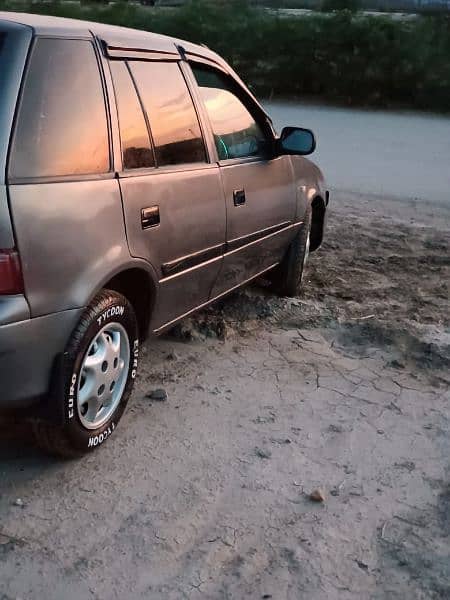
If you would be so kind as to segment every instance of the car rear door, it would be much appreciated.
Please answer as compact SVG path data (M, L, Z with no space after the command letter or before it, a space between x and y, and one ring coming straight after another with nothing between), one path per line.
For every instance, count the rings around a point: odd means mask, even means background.
M219 167L211 162L199 121L180 61L111 60L110 64L114 85L120 127L123 165L119 175L129 248L132 255L146 259L153 265L159 281L157 302L152 315L151 330L158 330L208 301L211 289L218 275L223 257L226 224L225 205Z
M191 65L209 121L216 148L226 200L227 228L226 249L222 270L212 292L213 298L266 270L280 261L290 241L295 234L296 192L290 156L273 156L274 138L270 125L244 89L230 76L212 66L196 62Z

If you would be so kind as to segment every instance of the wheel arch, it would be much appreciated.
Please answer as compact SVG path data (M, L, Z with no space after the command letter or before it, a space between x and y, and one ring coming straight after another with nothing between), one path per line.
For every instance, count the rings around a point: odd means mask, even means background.
M324 231L326 208L325 200L320 195L316 195L311 202L311 223L310 246L310 251L312 252L318 249L322 243Z
M143 340L148 336L150 320L156 301L158 289L156 274L151 264L145 261L137 259L124 263L111 272L105 274L103 279L91 290L89 295L86 299L84 306L89 305L98 293L104 289L109 289L117 292L125 296L134 308L138 322L139 334L140 339Z
M137 266L133 266L120 271L104 282L101 288L115 291L126 297L133 307L135 311L138 324L139 336L142 341L148 336L150 319L155 304L157 289L155 282L147 270Z

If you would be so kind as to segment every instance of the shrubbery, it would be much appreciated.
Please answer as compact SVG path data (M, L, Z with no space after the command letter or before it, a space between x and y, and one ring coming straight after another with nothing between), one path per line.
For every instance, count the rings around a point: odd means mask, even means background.
M338 11L347 10L351 12L356 12L360 8L360 4L359 0L322 0L320 5L320 9L324 12L334 12Z
M223 55L259 95L282 97L299 97L314 96L341 103L384 106L392 105L443 111L450 110L450 21L448 17L420 17L404 20L340 11L330 14L316 14L293 18L280 17L252 7L242 0L229 0L225 2L209 2L194 0L184 7L176 9L149 9L123 2L106 6L57 2L21 2L20 10L95 20L168 34L205 44ZM0 0L1 7L17 8L17 4Z

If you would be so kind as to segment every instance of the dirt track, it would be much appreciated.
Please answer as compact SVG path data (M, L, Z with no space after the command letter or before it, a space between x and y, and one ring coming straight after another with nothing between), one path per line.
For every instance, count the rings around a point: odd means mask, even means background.
M295 102L273 102L265 101L264 104L280 132L285 125L297 125L312 128L317 137L317 148L312 158L321 167L330 185L337 189L388 197L392 195L396 198L423 198L428 202L449 205L450 173L448 167L450 152L450 120L447 116L407 111L397 111L369 110L306 104ZM390 214L392 202L389 198L386 208Z
M143 370L130 408L118 432L95 456L68 464L43 457L33 446L26 426L5 424L0 433L0 599L47 600L84 598L207 599L272 598L278 600L415 599L450 598L450 517L449 304L449 210L441 207L334 193L327 239L322 250L311 258L306 293L297 300L276 299L260 286L243 292L179 327L174 333L143 348ZM151 402L144 394L163 386L169 394L168 402ZM327 495L324 504L312 502L307 495L319 486Z

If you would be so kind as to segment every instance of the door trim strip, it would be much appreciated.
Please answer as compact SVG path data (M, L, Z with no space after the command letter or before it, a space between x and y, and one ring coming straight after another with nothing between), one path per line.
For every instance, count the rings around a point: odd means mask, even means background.
M221 256L224 252L225 244L220 244L189 255L184 256L163 264L162 267L162 272L165 278L169 277L187 270Z
M161 268L163 276L160 282L165 281L168 277L173 277L224 255L228 255L241 249L245 246L253 244L261 240L272 236L285 230L291 229L299 226L302 222L293 223L288 221L236 238L225 243L210 247L204 250L178 258L172 261L163 264Z
M227 295L237 289L243 286L262 275L264 273L277 266L278 262L275 262L242 282L212 298L200 305L191 309L185 313L168 322L156 329L152 330L153 335L158 335L165 330L170 328L177 322L188 316L196 311L204 308L211 304L217 300Z
M226 247L226 252L232 252L241 247L249 244L253 242L269 236L287 228L292 225L292 221L287 221L279 224L262 229L247 235L235 238L227 242Z

